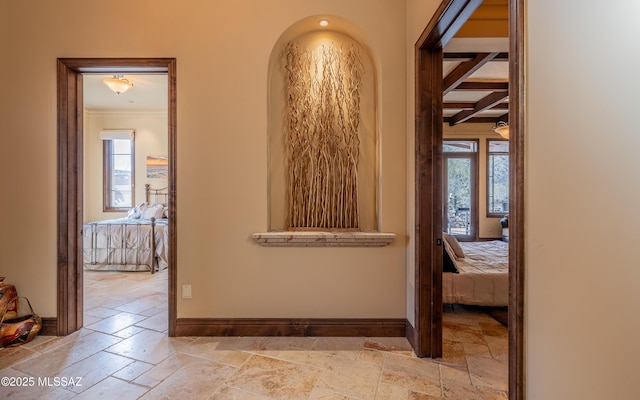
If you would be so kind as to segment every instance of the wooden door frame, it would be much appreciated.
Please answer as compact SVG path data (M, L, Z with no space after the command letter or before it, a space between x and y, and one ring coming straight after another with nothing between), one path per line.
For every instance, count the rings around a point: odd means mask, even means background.
M416 43L415 136L415 327L408 326L408 337L417 355L421 357L442 357L442 349L442 163L443 109L442 82L443 48L480 4L483 0L443 0L433 17ZM510 227L509 260L510 289L509 294L509 399L514 400L524 400L524 168L525 111L524 104L524 0L508 0L509 12L509 87L510 155Z
M142 73L161 73L168 75L168 170L169 212L171 216L169 220L168 271L168 336L175 336L177 313L176 287L177 283L177 268L176 157L176 118L177 114L176 93L176 58L58 58L57 64L58 162L58 188L57 209L58 213L57 262L57 311L56 334L60 336L67 335L83 327L83 279L82 256L83 198L83 73L125 74Z

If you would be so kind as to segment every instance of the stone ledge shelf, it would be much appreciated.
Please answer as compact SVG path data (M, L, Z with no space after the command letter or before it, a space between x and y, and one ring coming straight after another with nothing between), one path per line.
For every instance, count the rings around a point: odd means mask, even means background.
M263 246L274 247L380 247L385 246L392 242L397 235L393 233L382 233L373 231L365 232L333 232L311 231L280 231L274 232L253 233L252 237L255 242Z

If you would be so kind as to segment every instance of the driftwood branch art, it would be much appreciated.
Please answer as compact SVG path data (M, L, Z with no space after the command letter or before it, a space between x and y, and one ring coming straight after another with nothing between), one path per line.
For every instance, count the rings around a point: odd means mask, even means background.
M358 203L358 176L357 172L359 155L360 88L364 69L358 49L352 46L346 51L332 43L324 45L315 52L303 47L297 42L289 42L285 48L286 64L286 89L287 103L285 131L288 179L289 229L357 230L359 226Z

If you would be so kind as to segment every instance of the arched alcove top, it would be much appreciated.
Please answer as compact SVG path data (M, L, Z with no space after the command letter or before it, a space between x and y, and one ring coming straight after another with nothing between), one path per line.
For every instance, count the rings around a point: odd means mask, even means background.
M379 58L375 51L375 47L371 45L365 32L348 19L339 16L328 14L318 14L301 19L294 23L282 33L274 45L269 60L269 75L271 75L271 69L276 67L281 56L285 44L294 39L312 33L322 34L322 32L335 33L347 36L359 44L366 52L367 57L372 61L374 72L374 78L377 85L377 72L379 69ZM329 24L321 27L320 22L324 20Z
M254 234L254 241L267 246L384 246L393 240L394 234L383 234L379 232L379 148L378 116L379 98L378 59L364 32L349 20L335 15L313 15L295 22L282 33L271 50L268 68L268 160L268 232ZM359 158L357 172L357 213L360 221L354 227L360 232L340 232L341 229L350 229L353 225L346 226L322 213L322 223L308 226L290 225L291 207L295 210L305 210L287 202L287 171L284 140L283 110L286 106L285 86L286 62L285 49L291 50L290 43L299 43L308 49L330 48L336 45L340 54L349 54L354 48L362 62L363 81L357 84L357 112L359 120L358 136ZM343 200L335 201L331 194L331 210ZM325 219L338 223L333 227L324 225ZM299 229L313 231L307 232L294 232ZM312 93L309 99L319 99ZM349 191L337 191L342 196ZM318 221L314 215L310 221ZM344 215L354 215L346 211ZM321 232L327 228L331 232ZM308 104L304 99L302 104Z

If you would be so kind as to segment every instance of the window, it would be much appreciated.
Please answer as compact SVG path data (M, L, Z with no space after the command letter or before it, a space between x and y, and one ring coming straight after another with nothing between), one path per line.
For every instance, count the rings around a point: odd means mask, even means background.
M103 191L104 203L103 211L120 211L127 210L133 207L134 197L134 144L133 139L109 139L103 140L104 154L104 187Z
M487 216L492 217L501 217L508 213L509 195L509 142L505 140L488 140L487 181Z
M443 188L443 220L444 224L443 231L456 236L460 240L477 240L478 213L477 166L478 142L474 140L443 140L443 167L444 171Z

